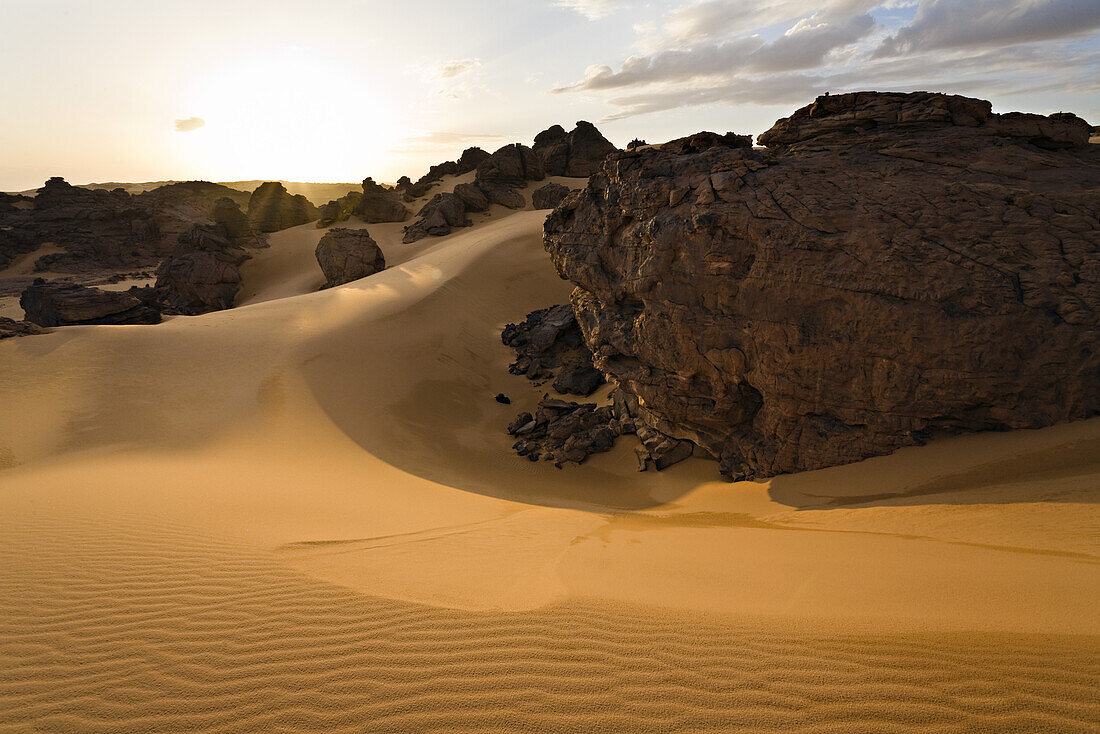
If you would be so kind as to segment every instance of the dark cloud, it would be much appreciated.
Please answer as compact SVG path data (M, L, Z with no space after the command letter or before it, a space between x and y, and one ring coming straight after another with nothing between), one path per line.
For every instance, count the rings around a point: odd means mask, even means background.
M205 120L199 117L192 117L184 119L178 119L174 121L175 131L178 132L189 132L200 128L205 125Z
M965 48L1012 45L1087 35L1100 27L1100 0L923 0L913 21L883 42L876 52L878 57L939 49Z

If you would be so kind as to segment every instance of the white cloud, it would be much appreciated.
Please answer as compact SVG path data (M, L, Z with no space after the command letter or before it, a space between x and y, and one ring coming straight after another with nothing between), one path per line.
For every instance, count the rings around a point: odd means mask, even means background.
M553 6L570 9L590 20L596 20L604 18L626 6L622 0L554 0Z
M199 117L193 117L183 119L178 119L174 121L174 127L176 132L188 132L199 129L205 125L205 120Z
M429 69L428 73L429 79L451 79L462 75L480 66L480 60L476 58L469 58L467 59L459 59L447 61Z

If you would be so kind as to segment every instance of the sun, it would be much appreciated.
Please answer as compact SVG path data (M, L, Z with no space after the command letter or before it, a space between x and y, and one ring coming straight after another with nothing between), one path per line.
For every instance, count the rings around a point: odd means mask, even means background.
M209 71L194 83L185 103L186 114L199 116L206 121L205 127L177 137L177 154L185 156L188 170L218 171L220 180L267 178L310 181L354 181L369 175L395 143L399 131L392 113L393 105L372 84L314 49L291 47L256 55L240 56Z

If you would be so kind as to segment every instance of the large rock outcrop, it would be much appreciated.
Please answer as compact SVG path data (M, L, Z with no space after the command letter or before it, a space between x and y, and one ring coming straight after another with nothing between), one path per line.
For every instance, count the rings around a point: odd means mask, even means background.
M408 209L399 201L396 193L392 190L378 184L369 177L362 182L363 192L359 198L354 210L355 214L366 223L399 222L405 220L409 214Z
M44 327L96 324L151 324L160 323L161 313L130 293L122 291L110 291L84 286L68 281L46 281L38 277L21 295L20 305L24 310L26 320Z
M1073 115L993 115L988 102L949 95L860 93L826 97L780 121L759 139L768 149L752 149L745 137L701 134L665 145L612 155L582 191L571 195L547 218L545 244L561 274L577 285L571 302L596 364L636 402L638 427L697 444L731 477L758 477L825 467L883 454L941 433L1038 427L1097 414L1100 402L1100 147L1087 144L1089 126Z
M156 272L157 279L149 300L156 301L166 313L194 315L230 308L241 285L240 265L250 257L245 250L235 244L227 235L223 225L194 225L192 229L180 236L177 252L161 262Z
M252 227L258 232L269 233L311 222L319 217L318 209L303 195L291 195L281 182L265 182L253 191L248 203L248 219Z
M575 129L567 133L560 125L555 125L540 133L535 137L533 150L542 160L547 175L579 177L588 177L597 171L606 157L619 150L602 135L594 125L586 121L577 121Z
M315 254L322 271L327 279L324 287L333 287L366 277L386 269L384 254L365 229L332 228L319 241Z

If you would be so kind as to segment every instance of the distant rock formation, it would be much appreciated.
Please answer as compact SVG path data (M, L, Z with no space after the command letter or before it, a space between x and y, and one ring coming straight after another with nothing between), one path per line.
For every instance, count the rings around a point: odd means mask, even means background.
M355 213L366 223L398 222L406 220L409 214L408 210L398 199L394 191L377 184L369 177L362 182L363 192L355 208Z
M366 277L385 269L386 265L384 256L381 250L365 229L332 228L319 241L315 253L317 260L326 278L326 288L340 285Z
M1039 427L1100 412L1100 148L1087 144L1089 126L1073 115L992 114L989 102L944 94L856 93L819 98L759 137L767 149L753 149L743 136L704 134L608 157L583 191L569 195L545 222L545 245L562 276L577 284L571 302L597 367L616 381L639 429L683 456L693 443L731 478L763 477L847 463L918 443L941 433Z
M570 193L570 189L563 185L555 183L549 183L532 192L532 203L535 209L553 209Z
M619 150L603 136L594 125L585 121L578 121L575 128L568 133L558 124L538 134L534 141L533 151L541 158L545 171L548 175L578 177L588 177L597 171L606 157Z
M354 214L363 196L363 192L350 192L343 196L319 207L319 217L316 224L318 228L328 227L336 223L346 221Z
M26 320L38 325L47 327L94 324L158 324L161 319L160 313L129 293L122 291L108 291L59 280L48 282L38 277L21 295L20 304L26 314Z
M270 233L314 221L319 215L317 208L303 195L290 195L281 182L265 182L252 192L248 205L248 220L253 229L259 232Z

